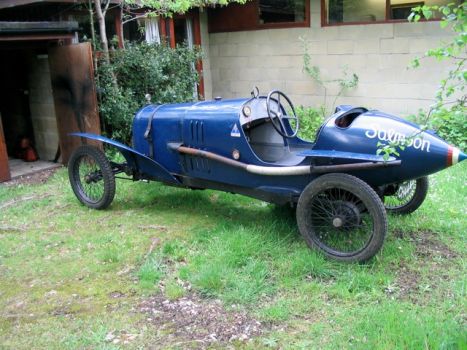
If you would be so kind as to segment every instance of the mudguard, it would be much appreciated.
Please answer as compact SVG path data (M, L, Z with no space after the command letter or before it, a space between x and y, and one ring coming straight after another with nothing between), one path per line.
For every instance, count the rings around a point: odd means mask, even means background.
M154 180L160 181L173 184L181 184L165 167L143 154L131 148L126 145L108 138L99 135L88 133L72 133L68 135L99 141L111 145L119 150L125 158L128 165L130 167L139 173L145 175Z

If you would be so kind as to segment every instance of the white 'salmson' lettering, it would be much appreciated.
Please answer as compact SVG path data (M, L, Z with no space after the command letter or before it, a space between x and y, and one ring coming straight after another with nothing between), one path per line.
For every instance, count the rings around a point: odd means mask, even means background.
M375 125L370 126L371 129L366 131L365 133L366 137L370 138L371 139L376 137L377 135L377 129L373 126Z
M419 150L423 151L430 152L430 141L426 140L419 136L413 137L409 137L393 129L381 129L377 127L379 126L372 124L374 125L370 125L369 129L365 131L365 136L370 139L376 138L381 141L386 142L399 143L403 144L408 137L409 139L407 147L412 147Z

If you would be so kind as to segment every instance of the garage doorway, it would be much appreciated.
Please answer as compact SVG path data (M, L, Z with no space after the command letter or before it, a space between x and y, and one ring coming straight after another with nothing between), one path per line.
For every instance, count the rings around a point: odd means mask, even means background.
M3 131L0 128L0 182L8 180L11 176L24 175L25 171L33 172L55 166L57 162L66 163L71 153L83 141L68 134L74 132L85 132L100 133L100 125L93 77L92 54L89 43L65 45L50 45L50 42L37 42L29 46L22 43L21 48L16 48L14 43L0 45L0 73L3 78L0 82L0 113ZM33 149L39 160L25 164L21 160L21 149L24 138Z
M54 162L58 147L58 135L51 82L47 57L47 51L43 49L18 49L12 48L8 50L2 50L0 57L0 74L3 78L0 84L0 114L3 127L3 137L7 155L9 172L11 177L23 175L43 169L55 166Z

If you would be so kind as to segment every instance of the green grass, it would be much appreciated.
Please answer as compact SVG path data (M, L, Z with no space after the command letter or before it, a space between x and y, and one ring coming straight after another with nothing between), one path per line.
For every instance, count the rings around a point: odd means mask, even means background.
M175 300L195 292L207 300L220 299L227 309L242 308L264 324L265 332L250 343L235 343L238 348L325 349L466 349L465 308L465 265L467 213L467 164L460 164L430 178L431 187L427 200L417 212L407 217L389 216L389 233L381 253L366 265L336 263L309 249L299 235L293 215L287 210L244 197L211 191L190 191L146 183L118 182L116 199L107 211L94 211L81 206L73 196L64 169L43 185L0 186L0 206L12 200L16 202L0 211L0 348L29 349L98 349L139 348L153 346L165 334L136 310L140 301L149 295L159 293L169 300ZM137 338L125 345L105 340L109 333L137 333ZM176 349L177 337L172 341Z

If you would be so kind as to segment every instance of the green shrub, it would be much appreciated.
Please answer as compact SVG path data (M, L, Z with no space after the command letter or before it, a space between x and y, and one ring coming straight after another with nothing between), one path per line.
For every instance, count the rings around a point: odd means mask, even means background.
M99 109L103 125L103 131L107 136L118 139L127 143L131 143L131 125L134 114L145 102L145 95L149 93L152 97L152 103L172 103L190 101L195 100L194 87L200 78L193 66L200 57L200 52L184 46L178 46L174 49L166 46L142 43L128 43L125 50L117 50L112 53L110 65L100 61L97 80L100 97Z
M423 19L429 20L441 14L440 27L448 33L449 41L444 41L437 47L430 49L421 57L416 58L410 63L413 68L419 67L423 59L434 58L440 63L449 68L441 81L435 96L436 103L430 107L430 113L420 113L419 117L424 118L427 127L435 129L440 136L453 144L465 149L467 144L466 105L467 97L465 93L465 87L467 80L466 68L467 58L466 54L467 42L466 30L467 26L467 3L462 1L457 4L453 1L443 6L435 5L431 6L423 5L414 7L408 19L412 22L418 22Z
M429 129L435 130L439 136L453 145L458 147L462 150L467 149L467 124L465 107L458 106L455 108L448 109L444 108L435 109L428 118L427 114L421 109L418 114L409 116L409 119L421 125L425 126Z
M298 135L302 138L308 140L314 140L316 136L317 131L323 122L325 117L325 111L324 107L316 108L299 106L295 110L300 123L300 129Z
M438 135L447 141L463 150L467 149L467 121L465 108L459 108L450 110L442 109L438 110L437 113L433 114L429 122L429 127L437 131Z

